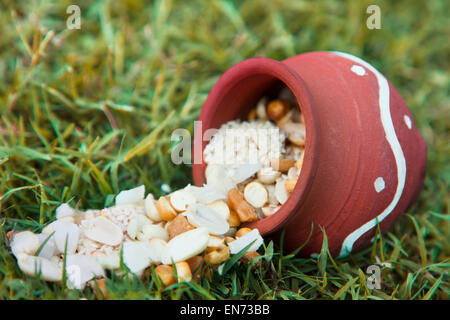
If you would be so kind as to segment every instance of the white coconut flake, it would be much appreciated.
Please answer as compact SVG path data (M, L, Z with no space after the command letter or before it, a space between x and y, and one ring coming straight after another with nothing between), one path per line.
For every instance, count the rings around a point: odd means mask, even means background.
M217 200L227 199L227 195L224 193L219 191L217 188L210 184L205 184L201 187L200 187L189 185L186 188L192 193L193 193L198 202L205 204L209 204Z
M190 206L186 212L186 216L189 222L193 225L197 227L203 227L208 229L209 233L216 235L220 235L226 233L229 229L229 225L222 215L213 209L203 204L195 204Z
M150 265L151 261L151 255L149 251L148 247L144 242L136 241L128 241L123 244L123 262L129 269L133 273L139 273Z
M55 243L54 239L54 235L50 235L42 233L37 235L39 240L39 246L41 246L45 241L45 243L42 248L38 255L40 257L46 258L49 259L55 255L57 254L56 244Z
M79 227L75 224L59 220L53 225L54 233L54 241L56 245L56 248L59 253L64 253L66 248L66 241L67 243L67 249L66 254L72 254L76 251L79 238Z
M175 237L168 242L167 246L162 258L162 264L170 264L174 262L184 261L200 253L206 249L209 240L208 229L204 228L198 228L185 232Z
M34 255L38 249L40 244L39 245L39 240L38 236L30 231L23 231L18 233L14 234L10 245L12 253L17 257L20 254Z
M99 216L87 222L83 227L84 235L90 239L107 245L114 246L118 245L122 242L123 236L122 230L115 224L108 219L101 216Z
M104 276L104 271L101 265L93 257L79 254L73 255L67 255L66 260L66 273L68 277L68 280L73 287L77 289L83 289L86 283L96 277Z
M120 265L120 255L118 250L111 250L113 251L106 252L100 251L96 251L92 253L92 257L96 259L96 260L104 269L113 270L119 269Z
M129 236L131 239L135 239L141 231L145 225L152 225L152 223L146 216L139 214L138 214L128 223L127 228L127 232Z
M57 207L56 210L56 219L61 219L61 218L74 216L76 213L75 209L74 209L67 204L68 203L64 203Z
M256 251L263 243L263 239L260 234L258 230L259 229L253 229L252 231L247 233L241 237L234 241L228 243L228 245L230 249L230 253L233 254L237 254L247 246L254 241L255 241L249 248L246 252Z
M24 273L29 276L35 276L39 275L42 280L54 282L61 281L62 277L62 269L54 262L48 259L43 258L41 257L31 256L21 253L18 257L18 265L20 269Z
M115 200L115 204L118 205L122 205L133 204L138 202L142 202L144 200L145 192L145 187L146 186L142 185L141 186L128 190L121 191L116 197Z

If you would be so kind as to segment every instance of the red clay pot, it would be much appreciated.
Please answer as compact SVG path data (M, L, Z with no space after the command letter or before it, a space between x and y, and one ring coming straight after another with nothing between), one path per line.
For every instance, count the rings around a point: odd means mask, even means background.
M305 119L306 129L306 148L303 166L298 182L289 199L275 215L250 224L264 235L274 234L285 228L285 248L293 250L309 240L300 252L303 257L321 252L324 231L327 236L329 249L333 256L345 256L370 245L379 222L381 231L385 232L416 199L422 187L425 173L426 155L426 144L414 122L410 111L395 88L380 73L367 63L351 55L338 52L312 52L291 57L281 62L266 58L251 58L238 63L223 74L211 91L200 114L201 127L197 127L194 140L194 149L201 144L202 150L209 141L202 141L203 133L210 128L218 128L227 121L244 117L260 97L275 90L283 85L287 86L295 96ZM205 181L202 153L194 153L193 177L196 185L202 185Z

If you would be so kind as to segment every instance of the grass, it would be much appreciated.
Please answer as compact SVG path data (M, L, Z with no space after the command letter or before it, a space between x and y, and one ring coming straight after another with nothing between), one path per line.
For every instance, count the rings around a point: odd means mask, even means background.
M444 1L299 1L281 0L269 2L261 0L233 1L157 1L144 4L139 1L81 1L81 30L66 29L66 9L73 1L33 1L21 2L6 0L0 4L0 176L1 211L0 224L0 299L96 299L93 289L81 291L64 289L59 285L24 276L7 248L6 234L9 230L31 229L37 232L54 219L54 210L59 203L66 202L86 208L101 208L112 203L113 197L119 190L145 183L148 193L163 194L163 183L175 188L191 183L190 166L175 166L170 160L171 132L176 128L192 128L208 93L221 74L234 64L246 58L260 56L281 59L307 51L334 50L349 52L369 61L393 82L414 114L415 120L428 144L427 174L424 188L416 205L370 248L341 260L334 260L328 254L326 242L318 259L298 257L267 241L261 262L253 272L252 265L232 265L222 277L217 274L198 283L178 284L162 291L153 280L141 281L129 275L123 278L112 277L107 283L109 298L118 299L448 299L450 261L449 224L450 132L448 3ZM366 282L368 265L383 262L392 264L382 268L381 289L368 289ZM368 30L366 9L372 3L381 7L381 30Z

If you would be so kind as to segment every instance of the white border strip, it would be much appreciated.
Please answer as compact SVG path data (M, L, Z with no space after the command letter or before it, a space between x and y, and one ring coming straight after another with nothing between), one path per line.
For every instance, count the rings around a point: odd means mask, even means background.
M368 63L359 58L349 54L335 51L331 52L335 54L353 61L360 64L372 72L376 77L379 88L379 102L381 122L384 129L386 138L392 150L395 160L397 168L397 179L398 181L396 191L390 204L376 217L352 232L344 239L339 257L345 257L351 252L354 244L361 236L374 227L390 214L393 211L400 199L405 185L406 175L406 161L400 144L396 134L390 112L390 92L388 82L384 76Z

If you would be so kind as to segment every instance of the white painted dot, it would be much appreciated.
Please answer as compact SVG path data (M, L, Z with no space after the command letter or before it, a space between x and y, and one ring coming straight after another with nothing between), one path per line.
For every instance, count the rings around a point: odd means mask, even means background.
M377 193L382 192L380 191L384 190L385 186L385 182L383 178L381 177L379 177L375 180L374 185L375 189Z
M409 129L412 129L412 123L411 119L408 115L404 115L404 121L406 125Z
M362 76L366 74L366 70L362 67L358 65L354 65L351 67L351 71L360 76Z

